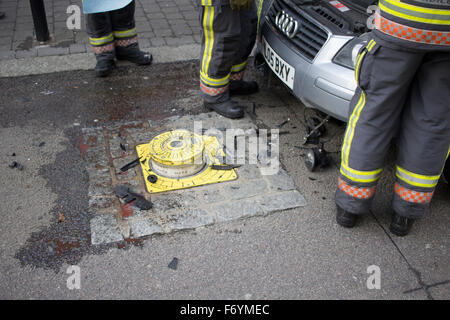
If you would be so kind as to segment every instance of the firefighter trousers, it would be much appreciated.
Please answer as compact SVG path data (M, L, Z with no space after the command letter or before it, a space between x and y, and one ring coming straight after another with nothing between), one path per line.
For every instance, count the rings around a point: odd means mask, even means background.
M199 5L199 17L202 28L202 41L200 63L200 81L201 97L207 102L212 103L223 102L229 100L229 95L228 86L230 81L242 79L246 68L247 60L254 46L256 38L257 17L254 9L247 11L233 11L229 5L220 6L211 6Z
M397 151L395 172L396 180L393 192L392 206L395 212L401 216L417 219L423 217L429 208L434 191L449 155L450 139L450 52L411 52L407 50L397 50L379 45L375 36L362 51L358 57L355 73L358 87L350 105L349 120L343 143L340 173L335 199L337 205L350 213L361 214L368 212L376 190L378 181L382 173L384 162L392 140L396 138Z
M89 36L90 43L94 52L98 58L115 58L115 47L127 47L138 42L137 39L134 16L135 10L135 2L133 1L128 5L121 9L105 12L90 14L86 14L87 26L87 32Z

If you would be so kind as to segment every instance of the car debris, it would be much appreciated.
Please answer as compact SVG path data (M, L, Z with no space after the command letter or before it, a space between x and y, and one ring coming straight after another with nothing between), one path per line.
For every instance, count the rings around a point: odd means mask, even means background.
M290 122L290 118L288 118L288 119L279 124L277 127L280 128L280 129L288 123Z
M319 144L320 140L320 137L324 135L326 131L326 129L324 125L329 121L330 117L329 115L325 117L325 118L321 120L316 117L310 117L307 121L307 134L303 139L303 144L309 144L307 143L315 144Z
M229 165L225 164L223 165L211 165L211 169L216 170L230 170L235 169L241 167L241 165Z
M324 147L323 143L319 143L317 147L312 148L307 151L305 162L306 167L310 172L314 172L317 168L323 168L329 165L331 161L329 156L324 148Z
M176 270L178 265L179 259L175 257L174 257L170 263L169 262L168 268L173 269L171 270Z
M117 185L114 189L116 196L126 203L128 203L133 202L133 206L134 206L142 210L147 210L151 209L153 205L151 201L147 200L144 196L137 193L132 190L129 186L125 185L121 184L123 185Z
M121 172L125 172L135 167L139 164L140 158L138 158L136 159L131 162L127 164L121 168L120 169Z
M13 161L13 162L9 164L9 167L12 169L16 168L20 171L22 171L24 169L23 165L15 161Z

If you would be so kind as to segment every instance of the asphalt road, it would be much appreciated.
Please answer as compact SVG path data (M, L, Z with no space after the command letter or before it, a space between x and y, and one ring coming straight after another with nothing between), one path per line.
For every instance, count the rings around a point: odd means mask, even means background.
M0 79L0 200L0 299L91 299L95 298L146 299L450 299L449 241L450 221L450 191L447 185L439 183L430 214L415 226L410 237L398 238L389 233L390 212L389 203L392 196L394 151L388 163L377 194L372 214L364 218L354 230L340 228L334 221L335 211L333 197L336 186L339 145L343 135L343 124L333 120L328 126L327 150L332 151L334 165L312 174L304 168L305 149L299 148L305 132L303 125L303 106L273 79L265 81L260 73L252 72L264 87L260 94L241 100L249 106L256 103L256 122L272 129L289 119L282 129L289 132L281 136L281 161L308 202L306 207L190 231L158 236L131 243L94 247L89 245L87 177L79 147L80 128L131 120L162 119L169 116L205 112L191 99L198 96L197 62L155 64L144 68L127 66L119 69L108 79L96 79L90 71L63 72L44 75ZM67 268L71 265L80 266L82 288L73 290L67 288ZM381 289L367 289L367 267L377 265L381 272ZM7 167L14 160L24 165L23 171ZM167 266L175 256L180 260L175 271ZM66 217L66 221L58 222L60 212Z

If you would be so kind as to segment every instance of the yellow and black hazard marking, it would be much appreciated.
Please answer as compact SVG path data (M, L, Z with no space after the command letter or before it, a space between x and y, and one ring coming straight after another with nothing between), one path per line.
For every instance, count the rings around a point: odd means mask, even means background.
M220 166L226 156L216 137L200 135L184 130L174 130L159 135L152 140L147 144L143 144L136 146L136 148L147 190L150 193L155 193L188 188L209 184L235 180L237 179L237 175L234 169L226 170L217 170L211 166Z

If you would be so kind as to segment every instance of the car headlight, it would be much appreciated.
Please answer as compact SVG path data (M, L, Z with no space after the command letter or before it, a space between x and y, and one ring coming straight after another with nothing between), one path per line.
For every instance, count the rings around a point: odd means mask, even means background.
M354 70L357 56L361 49L366 46L369 40L369 34L365 33L359 37L356 37L348 42L336 55L333 59L333 62L337 64Z

